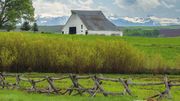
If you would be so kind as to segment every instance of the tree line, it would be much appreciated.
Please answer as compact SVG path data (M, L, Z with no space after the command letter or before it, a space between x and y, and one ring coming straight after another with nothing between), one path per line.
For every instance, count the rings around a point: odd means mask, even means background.
M22 25L20 29L23 31L27 31L31 30L35 32L38 32L39 31L38 26L36 22L35 21L32 27L28 21L25 21Z
M125 28L127 29L123 29L125 30L123 31L125 36L136 36L149 37L159 37L160 33L159 30L155 29L147 29L149 30L145 29L133 29Z

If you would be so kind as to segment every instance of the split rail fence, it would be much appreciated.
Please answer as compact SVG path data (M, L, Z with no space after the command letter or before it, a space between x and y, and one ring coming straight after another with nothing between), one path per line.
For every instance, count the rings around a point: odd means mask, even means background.
M128 80L121 78L116 79L114 78L109 78L99 77L95 75L89 76L79 76L74 74L70 74L70 75L57 78L47 76L37 80L32 79L23 77L23 75L15 74L6 74L0 73L0 85L1 89L6 89L4 88L11 89L16 89L25 90L29 92L41 93L54 94L67 95L65 94L72 95L72 93L75 92L73 95L82 95L81 96L86 93L92 97L94 97L98 94L102 94L104 96L120 96L124 95L135 96L132 92L130 88L130 85L137 86L154 86L163 85L165 86L165 90L156 95L154 95L148 98L149 99L161 99L165 97L171 97L170 91L172 87L176 86L180 86L180 80L168 80L168 77L166 76L164 77L164 81L155 83L137 83L130 81L132 80ZM104 90L103 85L103 81L105 81L116 82L120 84L124 87L124 91L120 92L108 92ZM71 86L62 92L62 89L59 89L55 86L54 82L57 81L65 80L66 79L70 79L72 83ZM86 88L78 82L83 79L92 79L94 86L91 88ZM47 88L43 89L37 88L37 84L44 81L48 83L49 86ZM24 88L21 86L20 85L21 82L27 82L32 86L29 88ZM16 79L15 83L11 83L6 80L9 77L13 77Z

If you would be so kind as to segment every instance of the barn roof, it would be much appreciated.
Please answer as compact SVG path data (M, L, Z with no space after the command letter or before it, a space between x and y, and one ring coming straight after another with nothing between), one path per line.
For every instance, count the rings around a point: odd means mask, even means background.
M77 14L80 18L87 28L88 30L99 31L118 31L118 29L116 25L115 25L107 19L101 11L95 11L79 10L72 10L72 12L71 10L72 14Z

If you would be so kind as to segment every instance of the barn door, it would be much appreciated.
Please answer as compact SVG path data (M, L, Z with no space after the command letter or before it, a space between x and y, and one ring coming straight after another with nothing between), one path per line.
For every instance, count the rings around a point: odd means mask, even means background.
M70 27L69 30L69 34L76 34L77 33L76 28L77 27Z

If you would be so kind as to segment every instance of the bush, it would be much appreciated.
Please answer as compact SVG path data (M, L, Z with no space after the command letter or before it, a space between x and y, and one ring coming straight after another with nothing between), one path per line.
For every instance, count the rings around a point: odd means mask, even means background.
M145 66L149 69L150 69L151 72L156 74L165 73L167 72L167 67L165 63L166 63L163 57L159 54L155 54L153 55L147 59L147 64L146 62L147 66Z
M39 31L37 23L35 22L32 27L32 31L37 32Z
M30 23L26 21L22 24L21 29L23 31L29 31L31 28L30 24L28 24Z
M8 49L3 47L0 52L0 63L2 68L3 66L3 70L6 71L10 71L9 68L11 65L12 67L12 63L16 60L16 52L11 52L13 51L9 50Z
M65 36L58 36L54 38L50 37L47 35L39 35L41 34L35 35L31 34L13 33L0 33L0 50L3 50L1 54L6 54L7 59L1 59L8 62L3 63L5 67L8 66L10 71L17 72L55 72L68 73L66 72L73 73L143 73L145 70L145 57L143 53L134 48L130 45L124 41L120 40L93 40L89 41L80 39L72 38L65 38ZM1 71L5 71L5 69L1 67ZM5 55L0 55L3 56Z

